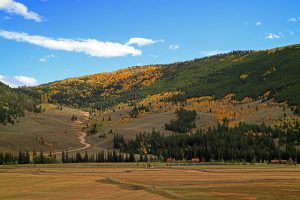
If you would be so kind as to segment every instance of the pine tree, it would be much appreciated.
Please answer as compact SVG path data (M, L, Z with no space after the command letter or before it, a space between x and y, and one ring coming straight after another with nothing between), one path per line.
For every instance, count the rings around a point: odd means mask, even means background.
M25 164L29 164L30 162L30 154L28 150L27 150L25 154Z
M85 162L89 162L89 159L87 151L85 151L85 153L83 161Z
M40 162L41 164L45 164L46 162L45 157L43 153L43 150L41 150L40 153Z
M33 150L33 163L35 164L39 163L38 162L37 154L35 150Z
M75 162L79 163L83 161L81 154L78 152L77 154L76 152L76 157Z
M142 162L143 161L143 157L142 153L140 153L140 157L139 162Z
M24 164L23 152L21 150L19 151L18 160L18 164Z
M135 157L133 152L130 152L130 154L129 158L130 162L135 162Z
M69 159L68 150L66 150L65 157L65 162L68 163L69 163Z
M62 158L62 163L65 163L66 162L65 157L65 151L62 151L62 156L61 160Z
M4 163L4 157L2 152L0 152L0 165L3 165Z

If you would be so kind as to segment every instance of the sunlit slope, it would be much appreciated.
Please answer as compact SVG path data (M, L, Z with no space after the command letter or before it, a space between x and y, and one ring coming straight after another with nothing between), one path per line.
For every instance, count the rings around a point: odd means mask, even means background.
M293 45L274 49L261 51L236 51L225 54L165 65L159 65L136 67L130 68L108 73L103 73L58 81L37 87L38 91L45 96L48 101L61 103L78 106L92 106L98 108L105 108L115 104L143 98L148 95L172 91L180 91L184 93L176 96L171 100L184 100L191 97L195 97L211 95L217 98L222 97L229 93L236 93L236 98L240 99L247 96L256 99L264 95L282 101L287 100L289 104L300 106L300 45Z
M270 97L274 97L281 101L286 100L291 104L300 105L300 45L295 45L265 51L245 52L239 51L221 55L205 58L184 63L178 63L173 65L165 66L163 72L164 76L159 81L144 89L141 93L145 95L168 91L180 90L186 93L179 96L178 99L211 95L217 97L222 97L229 93L233 93L237 94L237 98L242 98L248 96L253 98L257 98L270 91Z
M161 68L158 66L148 66L146 67L137 67L119 70L115 72L102 73L63 80L36 87L36 88L46 101L62 103L77 106L88 106L107 107L126 100L136 98L137 91L152 84L161 77Z

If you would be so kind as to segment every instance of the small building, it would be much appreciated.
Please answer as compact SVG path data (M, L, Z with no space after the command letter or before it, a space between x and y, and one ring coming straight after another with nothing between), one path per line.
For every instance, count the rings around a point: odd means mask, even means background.
M288 162L288 160L284 160L278 159L280 160L271 160L271 164L287 164Z
M199 163L200 161L200 159L198 158L192 158L191 161L193 163Z
M167 163L171 163L175 162L175 159L171 158L167 158L166 161Z
M271 162L269 163L274 164L279 164L279 160L271 160Z

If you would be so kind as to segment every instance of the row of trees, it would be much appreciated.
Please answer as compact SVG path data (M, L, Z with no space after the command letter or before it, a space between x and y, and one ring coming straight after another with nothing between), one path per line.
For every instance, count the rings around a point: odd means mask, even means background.
M56 154L51 152L45 156L42 150L38 155L35 151L30 155L29 151L24 151L20 150L18 156L11 153L0 153L0 165L7 164L46 164L61 163L59 162L66 163L73 163L96 162L136 162L135 156L133 152L129 153L119 153L115 150L100 151L99 153L95 154L89 154L87 151L83 154L79 153L79 152L74 155L69 155L69 151L63 151L61 156L61 160L57 158ZM143 161L144 157L140 160Z
M51 153L46 156L44 155L43 151L40 151L38 155L35 151L34 151L31 156L28 150L26 151L24 151L20 150L18 155L15 155L11 153L4 153L0 152L0 165L7 164L31 164L29 163L36 164L47 164L56 163L60 162L56 159L56 155Z
M299 162L300 160L300 152L297 151L297 147L300 143L300 129L298 128L291 129L286 132L279 129L275 129L262 125L249 125L242 123L238 126L230 129L226 124L220 125L215 128L211 128L206 131L199 130L194 134L190 135L184 134L176 134L169 136L165 136L156 131L152 131L152 133L141 133L136 136L136 138L125 142L120 135L115 135L114 140L115 147L119 147L120 151L129 151L138 154L145 152L145 147L147 153L158 157L171 158L178 160L190 160L196 157L203 161L216 161L258 162L263 161L267 162L273 159L292 159ZM278 146L277 141L278 137L281 142Z
M99 162L97 163L104 162L134 162L136 161L133 152L129 153L125 152L126 153L120 153L115 150L112 151L110 150L105 151L103 150L98 153L94 154L89 154L87 151L83 154L82 154L78 152L74 155L70 156L69 155L68 151L63 151L62 153L62 157L61 159L62 163L75 163L94 162Z

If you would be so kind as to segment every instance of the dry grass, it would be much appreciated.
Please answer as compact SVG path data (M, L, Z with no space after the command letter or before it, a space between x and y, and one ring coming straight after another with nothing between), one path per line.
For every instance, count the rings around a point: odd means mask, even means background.
M124 115L130 111L130 108L123 108L125 109L118 110L114 112L109 112L104 114L105 121L103 122L105 129L106 133L111 129L115 133L124 135L125 139L129 139L133 138L138 134L142 132L151 132L154 127L156 131L160 131L160 133L167 135L172 133L171 131L165 130L165 123L169 123L170 119L177 117L173 112L151 113L145 113L137 118L130 121L126 123L121 123L120 120ZM99 138L99 135L95 135L91 137L89 141L93 143L95 146L103 148L112 148L113 134L106 134L106 136L106 138ZM111 117L112 121L108 121L109 116Z
M64 107L63 110L58 110L52 105L48 105L46 112L35 114L28 113L26 117L21 119L20 123L13 125L8 125L6 126L0 125L0 152L16 152L22 149L27 149L30 151L34 150L38 151L42 149L47 152L51 149L54 149L55 151L64 150L68 148L78 148L82 146L79 142L78 138L78 134L81 130L82 124L70 121L73 114L78 116L79 120L84 120L84 116L80 110L69 108ZM42 137L44 141L44 145L38 142L36 138L40 138Z
M300 195L300 167L272 166L259 165L257 166L202 166L180 167L159 167L147 169L130 164L76 164L74 165L52 165L40 166L36 168L0 168L0 199L112 199L221 199L297 199Z
M211 97L204 97L189 99L186 106L184 108L197 111L196 125L196 129L207 129L221 123L225 117L229 120L229 125L234 126L241 122L244 122L252 124L261 124L263 121L266 125L270 125L272 126L281 124L285 114L287 115L286 119L294 119L300 120L299 116L294 115L290 108L284 103L280 104L270 100L266 102L262 102L262 100L254 101L249 98L239 102L232 99L233 95L229 95L220 100L215 100ZM165 124L170 122L170 120L176 118L175 110L182 105L156 101L152 102L153 109L149 112L144 113L139 115L138 118L131 118L128 122L123 122L122 118L132 110L132 107L121 106L114 111L109 111L103 114L104 120L103 124L107 133L111 130L115 133L124 135L125 139L131 139L141 132L151 132L153 128L163 134L168 135L173 132L165 130ZM112 148L113 134L107 135L106 138L99 138L99 135L92 136L89 141L98 147L105 148ZM148 102L143 102L146 106ZM110 116L111 121L108 120Z

